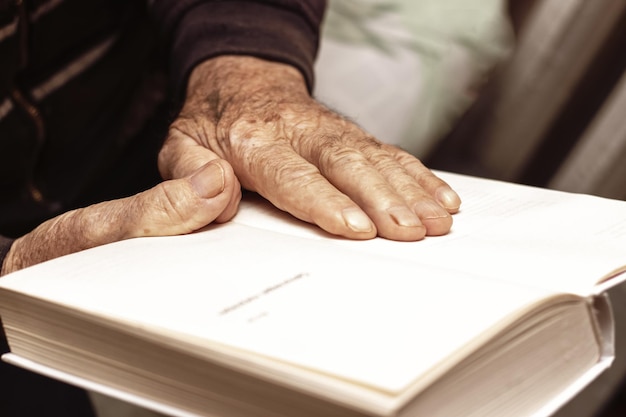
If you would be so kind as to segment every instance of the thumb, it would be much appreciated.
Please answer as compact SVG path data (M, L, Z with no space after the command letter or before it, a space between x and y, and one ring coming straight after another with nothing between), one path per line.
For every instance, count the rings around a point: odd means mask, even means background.
M236 212L241 196L240 186L230 165L225 160L217 159L203 165L190 176L162 182L153 188L131 197L131 222L126 222L129 237L182 234L197 230L214 221L223 222L233 217Z
M162 177L167 180L180 179L192 176L197 192L207 197L201 187L211 187L214 173L202 170L211 163L218 163L221 168L224 181L224 192L231 197L223 211L213 220L220 223L230 220L236 213L241 196L241 186L230 164L211 151L178 128L172 127L169 131L168 136L163 145L158 157L158 167ZM162 187L169 187L172 185L165 185Z

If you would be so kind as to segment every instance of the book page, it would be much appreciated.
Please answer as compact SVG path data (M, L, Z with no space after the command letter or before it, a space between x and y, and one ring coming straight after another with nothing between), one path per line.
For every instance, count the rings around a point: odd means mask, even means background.
M314 239L322 239L334 245L344 246L371 253L382 254L422 264L440 265L481 276L555 289L583 295L592 294L594 285L626 269L626 202L579 194L567 193L441 172L437 173L458 192L463 202L460 213L454 215L452 230L447 236L428 237L420 242L396 242L378 238L373 240L357 242L334 237L274 209L268 203L261 201L244 201L235 222ZM623 274L610 284L626 278Z
M340 247L329 250L326 242L273 233L228 222L197 234L172 237L133 239L85 251L77 256L67 256L2 277L1 287L11 288L97 315L115 318L140 332L153 330L202 346L221 351L227 346L267 357L387 393L397 393L420 382L425 384L452 366L464 350L474 348L537 303L554 296L552 292L536 288L485 281L469 274L446 270L378 255L370 255Z

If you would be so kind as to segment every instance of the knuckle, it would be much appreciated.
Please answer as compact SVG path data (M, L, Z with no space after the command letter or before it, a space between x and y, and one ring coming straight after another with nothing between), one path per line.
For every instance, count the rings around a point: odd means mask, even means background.
M137 222L140 230L137 232L143 235L158 235L169 234L173 230L180 232L190 231L187 225L195 210L198 206L198 202L188 195L183 195L173 182L167 181L159 184L151 190L137 195L132 208L137 213L140 220Z
M337 164L340 166L351 166L364 164L366 160L363 155L354 149L335 144L332 146L321 146L319 150L319 156L318 158L320 165L326 166L330 166L333 164Z
M251 118L239 119L227 125L220 125L219 130L222 130L222 136L227 137L229 142L234 144L253 141L254 140L263 137L263 133L269 128L264 122L260 122L255 118L249 117Z
M158 185L160 196L157 206L154 208L158 211L163 213L168 221L174 223L185 223L189 216L189 215L197 205L188 195L182 195L178 187L174 187L174 183L170 182L163 182Z
M311 150L311 159L319 166L328 171L337 168L343 168L349 166L356 167L367 163L365 156L357 149L347 144L345 136L329 135L320 136Z

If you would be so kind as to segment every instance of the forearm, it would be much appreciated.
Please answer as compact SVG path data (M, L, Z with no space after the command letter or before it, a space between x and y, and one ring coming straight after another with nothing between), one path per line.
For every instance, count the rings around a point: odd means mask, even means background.
M101 210L102 205L94 205L89 208L70 211L58 216L43 223L27 234L13 241L3 261L0 275L4 275L47 260L102 244L122 239L125 231L109 226L120 223L112 218L115 214L111 204L106 204L107 210ZM122 214L123 205L119 204L118 216Z

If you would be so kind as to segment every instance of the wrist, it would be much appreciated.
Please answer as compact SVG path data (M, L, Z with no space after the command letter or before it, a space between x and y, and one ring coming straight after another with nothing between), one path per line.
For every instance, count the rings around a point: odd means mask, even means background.
M190 76L187 91L187 101L203 100L211 106L235 106L252 98L259 93L271 91L288 91L290 95L310 97L309 95L304 78L299 70L287 64L265 60L249 56L238 56L226 55L213 58L203 62L196 66ZM236 103L231 103L233 99Z

